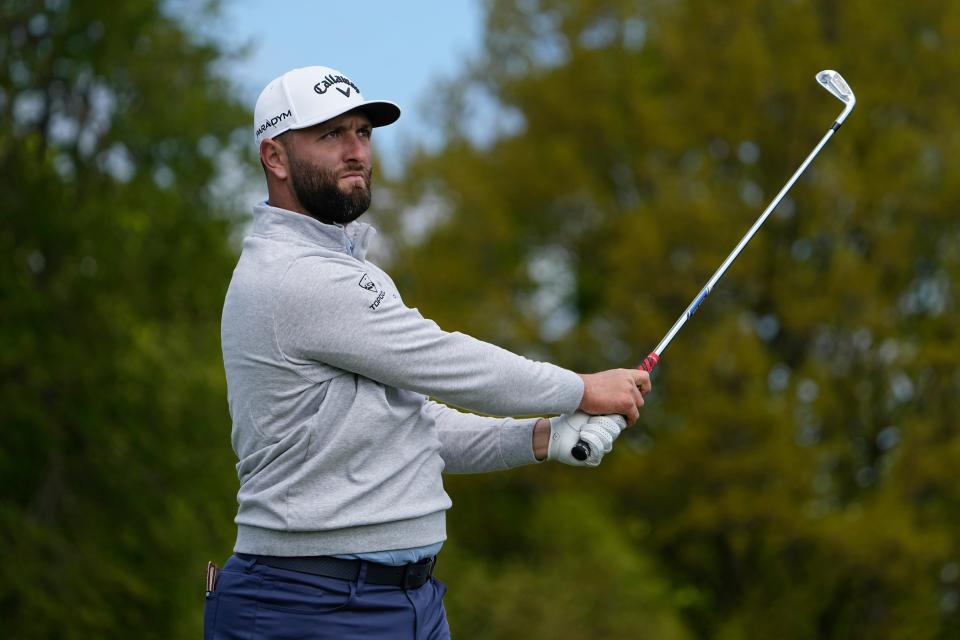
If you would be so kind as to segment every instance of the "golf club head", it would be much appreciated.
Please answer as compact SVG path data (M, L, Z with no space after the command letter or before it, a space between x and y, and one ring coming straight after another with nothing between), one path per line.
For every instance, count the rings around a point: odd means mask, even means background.
M840 100L846 105L844 110L840 117L839 116L834 126L839 126L845 119L856 103L856 98L851 88L841 75L837 71L831 70L822 70L816 76L817 82L833 95Z

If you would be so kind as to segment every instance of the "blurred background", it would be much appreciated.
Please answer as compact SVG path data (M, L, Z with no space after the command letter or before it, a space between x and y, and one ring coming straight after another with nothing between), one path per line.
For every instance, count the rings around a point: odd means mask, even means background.
M451 587L446 604L455 637L492 638L895 638L960 638L960 342L955 285L960 268L960 82L960 4L953 1L464 0L453 3L361 3L347 10L303 2L4 0L0 21L0 635L11 638L199 638L205 562L223 562L233 547L236 482L219 342L221 304L253 204L265 194L252 143L252 105L262 85L294 65L326 64L353 76L367 97L400 101L405 117L375 135L380 169L369 219L381 229L373 256L393 274L407 301L442 325L581 372L637 364L655 345L843 108L813 80L824 67L840 70L857 94L858 107L665 354L640 422L596 472L547 465L497 474L445 478L455 504L438 573Z

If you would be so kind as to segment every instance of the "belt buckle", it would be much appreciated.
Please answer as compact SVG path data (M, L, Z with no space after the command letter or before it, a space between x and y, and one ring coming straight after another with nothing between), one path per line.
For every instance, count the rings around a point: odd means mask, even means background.
M405 565L402 577L402 588L406 590L418 588L425 584L430 577L435 563L435 558L427 558L416 563L412 563Z

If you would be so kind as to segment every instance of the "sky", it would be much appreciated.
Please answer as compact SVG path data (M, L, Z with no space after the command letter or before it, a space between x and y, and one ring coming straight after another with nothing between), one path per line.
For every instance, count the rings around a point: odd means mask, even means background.
M384 170L392 172L401 166L403 148L430 133L422 105L430 99L430 88L438 79L455 76L470 56L479 50L482 36L482 0L427 0L419 2L400 2L393 0L334 2L299 0L231 0L223 3L223 19L216 27L217 36L234 44L250 42L252 49L246 63L229 71L251 111L259 93L268 82L291 68L315 65L328 66L340 71L358 85L365 98L391 100L401 107L402 115L398 123L375 131L374 143Z

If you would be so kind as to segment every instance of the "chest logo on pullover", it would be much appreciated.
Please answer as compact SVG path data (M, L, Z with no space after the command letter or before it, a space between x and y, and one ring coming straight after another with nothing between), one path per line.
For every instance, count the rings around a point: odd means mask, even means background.
M372 310L376 310L379 306L386 295L384 291L379 290L374 282L369 278L368 274L364 273L358 284L362 288L368 291L378 294L374 302L368 307Z
M364 273L361 278L359 282L359 286L364 289L375 293L379 291L375 283L369 278L368 274Z

